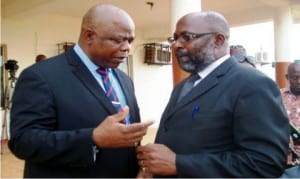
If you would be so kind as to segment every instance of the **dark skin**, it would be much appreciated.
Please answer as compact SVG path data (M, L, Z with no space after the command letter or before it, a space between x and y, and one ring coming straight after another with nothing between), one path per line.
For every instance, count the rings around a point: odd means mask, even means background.
M227 49L221 47L226 37L221 33L209 34L196 39L185 42L181 41L181 36L187 33L195 34L200 33L214 32L218 32L218 29L211 28L209 23L198 15L194 14L182 20L177 23L176 30L173 36L177 36L180 38L172 46L176 54L179 63L182 69L190 73L197 73L213 62L217 59L226 54Z
M97 5L90 9L84 17L82 24L82 27L78 44L92 61L98 66L101 66L107 68L117 68L119 64L125 61L128 56L131 45L134 39L134 31L135 27L133 22L129 15L123 10L111 5ZM147 129L154 121L148 121L126 125L121 122L129 112L129 108L126 106L123 110L113 115L109 116L93 130L93 135L92 137L96 145L101 148L112 148L136 146L138 145L147 131Z
M228 43L226 43L228 36L225 31L221 31L220 28L215 27L213 23L211 23L209 19L205 18L205 14L200 12L195 12L182 17L177 23L174 35L179 38L171 45L175 53L179 63L182 69L190 73L197 73L205 68L205 67L221 57L229 53ZM138 152L137 158L139 159L139 164L142 169L137 178L148 178L153 176L151 175L171 176L177 174L176 163L176 153L166 146L162 144L148 144L146 145L137 147L136 151ZM190 33L198 34L210 32L215 32L217 33L207 35L187 41L184 40L181 36L187 32Z
M286 75L286 78L289 82L291 92L295 95L298 96L300 95L300 64L298 63L291 63L288 67L288 71Z
M90 58L96 65L108 68L114 68L118 67L120 63L124 62L128 56L132 43L135 37L135 28L134 24L132 20L128 15L128 14L121 10L110 6L99 6L94 9L94 11L88 13L85 17L86 21L83 22L81 35L80 36L79 43L81 47ZM112 14L108 17L107 14Z
M46 59L48 57L44 56L46 55L41 54L37 55L35 61L38 62Z

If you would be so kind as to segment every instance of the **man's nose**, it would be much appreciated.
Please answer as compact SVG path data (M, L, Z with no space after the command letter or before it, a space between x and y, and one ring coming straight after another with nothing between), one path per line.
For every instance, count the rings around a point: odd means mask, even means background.
M121 46L121 50L124 51L129 51L131 48L131 43L127 40L126 40L122 42Z

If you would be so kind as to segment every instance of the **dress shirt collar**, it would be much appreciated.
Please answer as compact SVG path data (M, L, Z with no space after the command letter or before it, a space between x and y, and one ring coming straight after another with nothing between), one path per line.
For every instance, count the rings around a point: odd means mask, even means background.
M194 86L196 85L207 76L214 70L224 62L231 57L230 56L229 54L226 55L218 59L212 63L203 70L199 72L198 73L199 77L200 75L200 79L195 82Z
M198 73L201 78L202 79L203 79L215 69L219 66L226 60L231 56L228 54L218 59L212 63L203 70L199 72Z
M81 60L93 75L97 74L96 72L99 67L94 63L92 61L85 53L79 45L77 42L74 47L74 49L75 53L79 56ZM107 72L111 73L111 68L107 68Z

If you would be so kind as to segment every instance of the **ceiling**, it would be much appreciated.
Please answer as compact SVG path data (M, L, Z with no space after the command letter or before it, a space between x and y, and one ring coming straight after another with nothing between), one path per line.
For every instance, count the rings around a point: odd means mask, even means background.
M170 20L170 0L1 0L1 6L2 18L10 18L23 19L45 14L54 14L64 16L68 16L77 18L81 18L86 11L94 4L99 3L108 3L116 5L126 10L131 15L135 22L137 27L144 28L169 24ZM214 10L220 12L227 18L232 26L237 25L254 23L259 21L272 20L274 9L287 6L291 7L292 14L295 22L300 22L300 0L202 0L202 10ZM149 5L147 2L153 3L153 6Z

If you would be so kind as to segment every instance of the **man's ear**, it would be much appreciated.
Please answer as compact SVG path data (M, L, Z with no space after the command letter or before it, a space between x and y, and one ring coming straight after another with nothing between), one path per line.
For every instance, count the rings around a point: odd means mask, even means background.
M219 33L216 35L215 36L215 44L218 46L223 46L225 42L226 38L223 34Z
M285 74L285 77L288 81L289 79L289 78L288 74Z
M85 31L84 29L83 36L85 40L86 40L88 44L91 44L93 40L94 36L93 38L94 34L94 31L87 29Z

